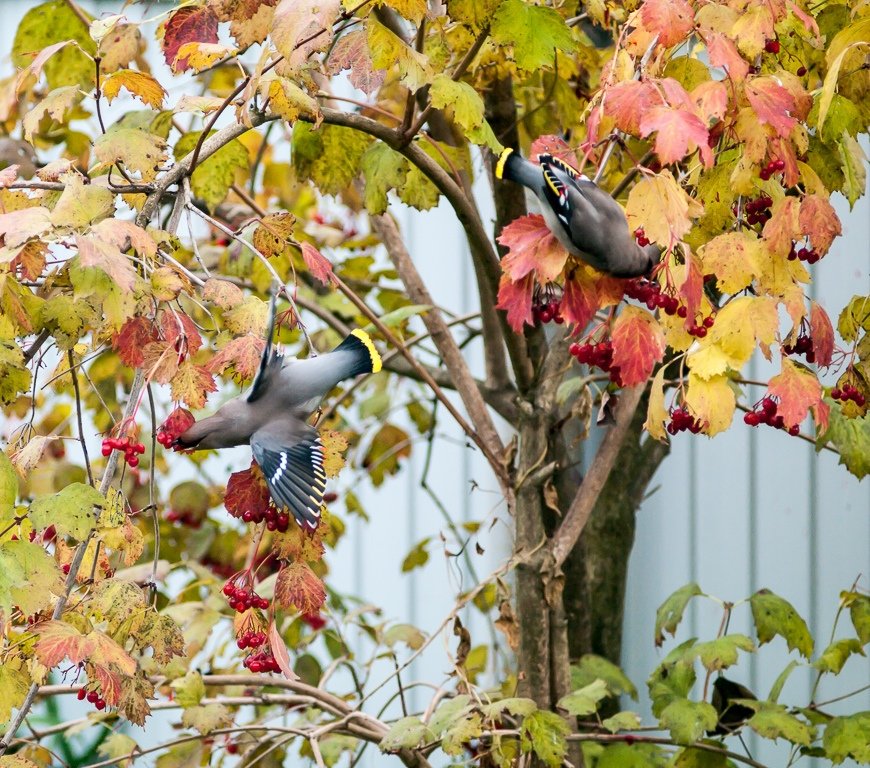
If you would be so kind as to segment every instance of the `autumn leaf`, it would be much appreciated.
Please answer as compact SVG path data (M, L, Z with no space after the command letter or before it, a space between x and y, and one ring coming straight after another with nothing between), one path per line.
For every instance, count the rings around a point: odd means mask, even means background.
M218 18L207 4L206 6L186 6L172 11L162 26L162 47L166 63L174 72L179 73L185 71L188 67L187 59L178 57L179 50L184 45L191 42L218 43Z
M167 92L154 77L147 73L126 69L122 69L106 77L101 84L103 94L109 103L119 94L121 88L124 88L147 105L155 109L160 109Z
M825 309L815 301L811 301L810 320L810 328L813 350L818 366L822 368L828 367L831 363L834 346L834 333L831 321Z
M514 283L519 281L531 273L535 273L541 283L552 281L560 276L567 260L568 254L546 225L543 216L536 214L531 214L516 219L504 228L497 239L499 243L507 248L508 252L502 260L502 268Z
M291 681L296 681L300 679L291 668L288 650L285 642L281 636L274 619L271 619L269 625L268 636L270 649L281 671L285 678Z
M192 408L197 409L204 407L208 393L216 391L217 387L213 377L205 368L194 364L191 360L187 359L180 364L177 371L170 381L172 398L176 401L182 401Z
M505 310L507 314L507 323L517 334L522 333L524 324L532 325L532 303L534 280L534 276L529 274L517 282L512 281L505 273L500 281L496 308Z
M654 107L662 105L663 101L661 95L652 82L645 80L631 80L618 83L605 89L603 99L605 114L614 118L618 128L632 135L640 136L640 124L645 114Z
M75 627L65 622L58 620L51 620L38 625L34 630L39 638L35 647L37 657L44 666L50 669L56 666L67 657L75 664L86 661L93 652L96 645L95 639L89 636L84 635Z
M276 78L268 82L267 93L271 110L280 116L291 125L300 117L312 118L315 128L322 122L323 116L317 101L293 82L286 78Z
M375 69L369 51L366 30L356 30L343 35L334 47L327 62L327 67L330 74L335 75L342 71L349 70L348 78L351 84L368 95L372 95L382 85L385 75L385 69Z
M626 213L630 229L643 228L648 238L664 247L669 247L684 237L691 229L692 219L700 216L703 212L703 206L687 194L677 183L670 171L666 170L653 177L645 177L632 188L626 206Z
M160 316L161 337L181 355L193 355L202 347L203 341L196 325L188 315L182 312L174 311L164 311Z
M256 43L262 43L267 36L272 25L274 10L277 0L211 0L209 4L219 20L230 24L230 33L241 48L245 49Z
M283 56L291 69L299 68L313 53L326 49L331 43L333 36L333 26L341 9L340 0L281 0L275 9L272 23L271 36L274 45Z
M704 39L707 46L710 62L715 67L724 68L730 78L738 82L743 81L749 73L750 66L740 53L735 43L723 33L706 31L704 35Z
M578 329L584 329L592 319L599 308L599 300L596 282L591 271L581 266L570 270L565 280L562 298L560 304L560 311L566 323L572 324Z
M245 512L251 511L257 517L264 516L269 509L270 499L269 490L262 472L257 464L252 462L251 466L248 470L232 473L229 479L224 499L225 508L233 517L242 518Z
M549 154L566 162L574 168L580 167L575 149L570 146L561 136L553 135L540 135L531 144L529 151L529 158L536 159L541 154Z
M618 316L612 329L611 336L613 347L613 365L620 368L620 381L624 387L646 382L656 363L660 362L663 356L665 347L664 333L655 319L648 311L628 305Z
M192 414L187 410L181 407L176 407L170 414L160 427L159 431L167 435L166 443L169 443L192 426L196 421Z
M263 337L247 334L241 337L233 339L223 346L220 350L206 365L206 370L213 374L222 374L230 368L234 380L241 383L252 379L257 372L265 343Z
M203 299L211 302L223 309L231 309L241 304L244 300L244 293L239 287L227 280L215 278L211 278L205 282L203 289Z
M771 217L765 224L762 231L762 237L769 251L780 256L788 255L794 241L799 238L801 231L799 220L799 200L794 197L784 197L774 203L771 212Z
M653 132L657 132L655 143L655 151L662 163L667 164L677 162L696 149L698 149L703 163L707 168L713 165L712 150L708 142L708 129L697 115L687 110L664 106L658 106L647 110L640 123L640 136L646 137Z
M768 387L768 394L779 399L777 415L782 415L786 428L800 424L807 415L811 406L817 405L822 399L822 387L815 375L787 358L782 358L782 372L769 380Z
M724 375L719 375L703 378L696 376L693 370L689 376L685 397L685 404L693 415L702 423L704 433L713 436L727 429L731 424L736 406L736 398L728 377Z
M306 266L313 277L325 285L329 285L332 281L333 276L332 265L320 252L316 247L309 243L303 241L301 244L301 253Z
M801 231L808 236L814 250L821 256L827 253L834 239L842 233L842 225L833 207L827 199L817 194L812 194L804 197L800 205L799 224Z
M746 93L747 99L761 122L770 125L782 138L787 138L798 121L793 115L797 107L794 96L772 76L755 77L746 84Z
M294 607L301 613L305 614L317 612L325 602L326 592L323 584L306 563L296 561L286 565L278 574L275 586L275 597L279 604L286 608Z
M691 6L684 0L645 0L641 7L641 19L645 28L659 37L659 43L665 47L671 47L681 42L692 30L694 26L694 16Z
M335 430L321 430L320 435L323 448L323 460L324 472L328 478L336 477L345 465L344 454L348 447L348 440L342 433Z
M758 263L764 256L760 241L752 230L740 230L735 232L730 232L717 236L703 246L700 253L705 273L715 275L718 288L725 293L734 294L749 286L759 270Z
M665 406L664 385L664 378L665 366L661 366L656 373L650 385L649 400L646 420L643 426L651 436L661 441L667 440L665 424L669 419L669 415Z
M112 346L126 365L132 368L140 367L144 362L143 349L149 343L158 340L153 321L145 317L136 316L127 320L118 333L114 334L112 341Z
M99 164L93 171L107 168L116 163L120 163L130 172L138 172L143 181L153 181L160 167L167 160L166 140L160 136L139 129L114 126L105 133L94 140L93 153Z

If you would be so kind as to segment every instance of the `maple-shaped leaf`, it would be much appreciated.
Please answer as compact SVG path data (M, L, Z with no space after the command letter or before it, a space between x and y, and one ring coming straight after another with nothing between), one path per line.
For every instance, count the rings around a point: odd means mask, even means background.
M102 664L96 664L86 663L85 667L85 671L89 679L94 680L99 689L101 698L110 706L115 706L120 699L122 676L117 670L110 666Z
M157 243L152 235L144 229L133 222L116 218L110 218L103 220L91 227L91 232L95 234L101 239L113 245L121 251L128 251L131 247L139 254L153 259L157 254Z
M173 345L163 340L147 343L142 351L143 357L142 366L148 378L160 384L168 384L175 374L181 360L179 353Z
M283 211L274 214L270 214L262 218L260 223L256 228L253 235L253 244L266 258L271 258L283 252L292 239L297 218L289 212Z
M34 281L41 275L46 263L49 252L48 244L38 240L31 240L24 245L10 263L10 270L20 270L21 276L26 280Z
M529 150L529 157L535 161L540 154L549 154L562 160L575 168L579 168L579 165L575 149L568 144L561 136L555 135L540 135L532 143Z
M827 253L833 240L842 233L842 225L833 207L826 197L816 194L804 196L800 206L799 223L802 232L808 236L813 248L820 256Z
M287 78L278 77L265 84L271 110L282 117L290 126L300 117L313 119L314 127L318 127L324 118L319 105L315 98L308 94L297 85Z
M796 197L787 196L775 202L770 210L772 216L764 225L762 232L762 238L770 252L779 256L786 256L789 252L794 241L799 238L801 231L799 220L799 201Z
M275 46L284 57L291 70L300 67L313 53L326 49L331 43L333 36L333 26L341 10L341 0L281 0L275 9L272 23L271 38Z
M261 337L250 334L229 341L207 364L206 368L210 373L221 374L230 369L234 380L240 383L252 379L257 372L265 344L265 340Z
M159 340L153 322L148 317L136 316L127 320L118 333L114 334L112 341L112 346L126 365L132 368L140 367L144 361L143 350L146 344Z
M546 7L527 4L521 0L506 0L499 7L494 16L490 32L493 40L499 46L512 46L514 61L519 68L531 72L554 65L557 51L572 52L576 49L576 43L566 22L555 10Z
M693 218L699 217L703 212L703 206L685 192L667 169L655 176L645 177L634 186L629 194L626 210L630 231L642 227L648 238L666 248L681 240L691 228Z
M183 45L191 42L218 43L218 19L209 5L203 6L186 6L172 11L161 27L163 52L166 63L175 73L184 72L188 67L188 62L186 58L178 56L179 50Z
M834 330L830 319L824 308L815 301L811 301L810 320L810 328L813 352L819 367L828 367L831 363L834 346Z
M197 326L187 314L177 311L165 311L160 315L161 337L181 355L194 355L202 346L203 342Z
M41 121L47 116L57 123L63 123L67 113L81 101L83 94L80 87L75 85L53 89L33 108L27 112L22 121L23 134L26 141L33 142L35 134L39 134Z
M265 515L269 508L270 498L268 486L262 472L256 463L252 462L250 469L231 474L228 482L224 500L225 507L232 516L240 518L248 511L252 512L259 517Z
M715 275L718 288L725 293L734 294L749 286L759 270L759 260L765 257L761 242L753 231L742 230L734 232L730 232L717 236L704 245L700 253L705 273Z
M213 377L206 369L193 363L190 359L182 362L170 382L172 398L176 401L182 401L192 408L197 409L204 407L208 393L216 391L217 387Z
M239 287L227 280L215 278L211 278L205 282L203 289L203 299L211 302L223 309L231 309L241 304L244 300L244 293Z
M348 79L352 85L370 96L382 85L386 73L384 69L376 69L373 65L369 51L367 34L365 30L355 30L342 36L334 47L327 62L327 69L330 74L335 75L344 70L349 70Z
M614 85L605 89L604 94L604 113L614 118L617 127L630 134L640 136L640 123L647 111L653 107L662 105L662 96L651 81L629 80Z
M645 382L651 374L656 363L660 362L663 356L665 347L664 333L655 318L646 310L631 306L626 306L616 319L611 334L611 339L613 346L613 366L620 369L619 379L623 386L631 386Z
M322 535L329 526L323 519L320 525L315 531L310 532L297 525L290 526L285 532L273 534L272 547L276 556L286 560L314 562L322 559L325 552L325 547Z
M776 77L770 76L754 77L746 83L745 91L747 99L761 122L771 126L782 138L787 138L797 123L797 119L793 116L796 110L796 103L793 94L779 83Z
M36 656L45 667L51 669L67 658L75 664L85 661L91 656L96 644L94 638L84 635L75 627L63 621L57 620L51 620L38 625L33 629L38 638L35 647Z
M822 399L822 387L815 375L787 358L782 358L782 372L770 379L768 386L768 394L779 399L777 410L777 415L782 415L786 428L800 424L807 415L811 406L818 404Z
M703 34L708 51L710 62L713 66L723 68L731 79L738 82L743 81L749 73L750 64L743 58L734 42L727 35L717 32L708 31Z
M128 721L142 727L151 711L148 699L154 696L154 686L141 670L137 670L136 675L124 676L121 681L121 692L117 704L118 710ZM130 754L129 750L124 754Z
M730 385L730 378L725 375L720 375L703 378L695 375L694 371L690 373L685 396L685 405L696 419L701 422L704 434L712 436L728 429L732 421L736 406L736 401L734 391Z
M709 144L709 136L707 128L703 122L694 112L665 106L656 106L646 111L640 123L640 136L646 137L656 130L655 151L663 165L678 162L691 152L698 148L703 164L707 167L713 166L712 150Z
M113 245L95 236L75 235L75 241L79 253L78 260L81 267L94 267L104 271L123 291L132 291L136 280L136 272L126 255L119 250Z
M512 281L505 273L501 278L499 286L496 308L505 310L507 314L507 323L518 334L522 333L524 324L532 325L533 321L532 312L532 306L534 282L534 274L529 274L517 282Z
M623 292L623 281L601 274L586 264L576 264L566 274L560 306L560 311L566 323L576 326L574 330L583 330L599 309L619 302Z
M301 254L308 270L313 277L325 285L329 285L332 281L333 273L332 266L328 259L326 259L314 245L303 241L301 244Z
M534 272L541 283L553 281L561 275L568 257L568 253L548 228L542 215L532 214L515 219L504 228L496 240L509 250L502 260L502 268L514 283Z
M230 32L240 47L245 49L254 44L263 42L267 36L272 24L274 10L277 0L210 0L209 4L219 20L230 24Z
M38 544L22 540L8 540L0 543L0 607L6 616L10 616L15 605L26 615L41 611L50 606L55 597L63 594L63 583L58 566L52 557Z
M641 7L641 19L645 28L651 32L659 36L659 43L668 48L678 44L691 32L694 26L694 14L692 8L686 0L645 0Z
M48 209L40 206L34 206L7 213L0 213L0 233L3 237L6 247L13 248L22 246L29 240L43 234L52 228L51 214Z
M214 66L217 62L237 56L239 52L234 46L213 43L189 42L180 46L177 53L177 60L186 61L187 69L193 72L199 73Z
M286 608L294 607L301 613L311 613L319 611L326 598L326 591L322 582L306 563L297 561L285 566L278 574L275 586L275 598L280 605Z
M106 133L97 137L94 141L93 151L97 164L91 172L107 169L114 164L120 163L130 172L138 172L143 181L152 181L167 158L167 141L162 137L138 128L126 128L118 124L109 129Z
M716 121L723 118L727 110L729 97L728 90L723 81L704 81L694 88L689 95L695 106L696 111L706 125L709 126Z
M58 493L39 497L33 501L27 515L36 529L43 530L53 525L59 533L69 535L79 541L84 541L96 525L97 514L94 510L106 507L106 498L95 488L82 482L74 482L65 486Z
M427 84L434 74L425 55L406 44L404 40L378 21L373 13L366 20L367 41L373 67L389 71L395 64L398 70L400 82L410 90L415 91Z
M103 94L109 103L119 94L121 88L124 88L147 105L155 109L161 109L166 92L162 85L152 76L146 73L128 69L122 69L106 77L101 84Z
M336 477L345 465L344 454L348 447L348 441L345 435L335 430L321 430L320 435L323 448L323 465L325 474L330 478Z
M767 41L775 37L774 22L773 15L770 8L765 4L752 4L744 7L735 20L730 29L729 36L734 39L738 48L743 55L751 60L761 54Z

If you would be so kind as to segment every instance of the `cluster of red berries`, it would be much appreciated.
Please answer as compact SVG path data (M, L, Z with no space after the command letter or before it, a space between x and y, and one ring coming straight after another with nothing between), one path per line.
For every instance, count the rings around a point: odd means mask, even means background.
M778 40L774 39L770 39L765 42L764 48L765 52L773 54L778 54L780 51L780 44Z
M799 260L810 264L814 264L820 260L821 256L815 249L804 247L797 249L793 243L788 255L788 260Z
M172 435L167 431L161 430L157 432L156 438L157 442L161 444L165 448L170 448L176 437Z
M696 324L686 330L688 334L697 338L702 338L706 337L708 330L714 325L715 319L711 314L703 319L700 325Z
M184 526L194 529L199 529L202 525L203 517L189 510L182 513L175 510L169 510L165 516L166 522L175 523L179 523Z
M80 688L77 694L77 699L80 701L86 700L90 703L93 704L98 711L104 710L106 706L106 702L95 690L88 691L84 688Z
M564 319L561 313L561 299L559 289L552 284L548 284L543 287L536 287L533 298L532 311L533 323L536 325L546 324L552 322L559 324L564 324Z
M850 384L845 384L841 387L835 387L831 392L831 397L835 400L844 403L852 400L858 407L863 407L866 402L866 398L857 388Z
M746 218L747 223L751 226L758 224L763 224L773 216L770 210L772 204L772 198L766 195L762 195L761 197L747 201L745 206Z
M673 436L683 431L689 431L693 434L698 434L701 430L703 426L701 422L692 416L687 409L680 407L671 409L670 414L671 419L666 428L667 432Z
M233 581L228 581L224 586L222 590L227 597L230 606L238 613L242 613L251 608L256 608L265 610L269 608L269 601L255 593L251 588L235 584Z
M267 650L252 654L246 657L243 664L247 669L253 673L268 672L281 672L280 667L274 657L270 650Z
M773 398L766 396L755 405L754 409L744 415L744 422L748 425L753 427L763 424L779 429L785 429L784 420L782 416L777 414L778 407L776 402ZM795 436L799 434L799 425L793 425L787 430L790 435Z
M129 437L121 438L107 438L102 441L102 455L107 458L113 450L123 451L125 456L126 463L131 467L137 467L139 463L139 455L144 454L145 448L144 444L140 442L133 443Z
M624 288L624 295L643 303L651 310L658 308L662 309L669 316L677 315L682 318L687 317L687 308L681 304L677 297L663 292L659 284L642 277L626 281Z
M302 614L301 617L302 621L316 631L322 628L326 625L326 619L318 612Z
M255 648L262 646L266 641L266 634L261 632L256 632L251 630L247 630L238 637L237 642L238 649Z
M288 530L290 523L290 516L285 512L280 512L274 507L270 505L265 511L258 509L250 509L245 511L240 517L244 522L258 524L265 521L266 527L269 531L277 531L282 533Z
M651 241L646 237L644 228L638 228L633 233L637 243L639 246L643 247L650 244Z
M759 175L762 180L768 180L775 174L784 170L785 166L785 162L781 159L769 161L765 167L761 171Z
M609 339L596 344L588 343L583 344L573 343L569 346L569 352L579 363L597 367L610 374L610 380L619 385L620 381L620 366L613 366L613 346Z
M804 354L808 363L815 363L816 358L811 338L803 333L800 333L794 344L783 344L783 352L788 355L795 354Z

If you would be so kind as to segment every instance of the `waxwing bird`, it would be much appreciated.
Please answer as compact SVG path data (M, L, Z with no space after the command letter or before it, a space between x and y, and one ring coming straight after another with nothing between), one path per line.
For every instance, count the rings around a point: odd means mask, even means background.
M323 396L344 379L381 370L381 358L367 333L360 329L354 330L331 352L302 360L288 359L278 352L272 342L275 319L275 296L271 303L266 343L257 375L249 391L225 403L212 415L194 424L174 441L173 446L182 449L216 449L250 444L254 457L264 474L273 500L279 508L287 507L301 527L313 530L318 526L326 479L323 464L323 448L317 430L305 422L318 406Z
M506 179L527 187L539 198L544 218L549 229L567 251L599 270L614 276L625 278L647 275L659 260L662 251L655 245L639 246L630 232L624 212L619 204L608 194L565 162L549 154L540 154L537 165L523 158L510 148L505 148L496 163L495 174L498 179Z

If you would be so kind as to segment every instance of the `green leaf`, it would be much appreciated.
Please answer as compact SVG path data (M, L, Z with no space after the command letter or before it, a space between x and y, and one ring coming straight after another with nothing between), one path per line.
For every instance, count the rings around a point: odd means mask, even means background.
M844 177L842 191L850 203L850 207L854 207L855 202L864 194L866 183L866 157L862 148L855 137L845 133L837 144L837 148L841 163L841 167Z
M407 404L406 409L409 416L420 434L428 434L434 425L434 417L432 411L420 402L416 401L412 401Z
M796 660L792 660L780 674L777 678L772 687L768 696L768 701L775 703L777 702L783 688L792 671L799 665Z
M850 757L861 763L870 763L870 711L865 711L846 716L833 718L826 727L823 736L823 746L828 757L833 763L838 764Z
M597 711L598 703L609 695L608 687L605 681L599 679L563 697L558 701L557 706L566 710L569 714L580 717L589 715Z
M636 687L618 666L604 657L593 654L584 654L576 663L571 666L571 686L575 689L581 688L597 679L603 680L607 685L609 692L614 695L628 694L633 700L637 700L638 694Z
M703 593L698 585L694 583L690 583L677 590L666 599L659 608L656 615L655 634L655 640L656 646L661 646L665 638L663 633L667 632L673 636L682 618L687 605L692 597L703 595Z
M495 720L500 718L503 712L507 712L516 717L525 717L537 710L537 705L532 699L515 697L509 697L482 706L482 711L487 718Z
M847 638L835 641L829 645L812 665L814 667L822 672L828 672L836 675L839 674L849 657L854 654L866 655L859 640L854 638Z
M187 728L192 728L202 734L208 734L217 729L226 728L233 723L233 714L225 705L218 703L211 703L203 706L196 706L186 709L182 715L182 725Z
M405 717L395 722L379 744L381 751L394 751L404 748L414 748L425 742L433 740L435 736L429 728L417 717Z
M402 563L401 570L404 573L411 571L426 564L430 558L426 548L430 540L430 537L426 537L415 545L412 549L406 556Z
M31 383L31 374L24 362L23 352L17 344L12 341L0 341L0 404L8 404L16 400L20 394L29 391Z
M468 743L482 734L483 730L482 716L477 711L455 720L444 735L441 742L443 751L448 755L455 756L466 754Z
M641 718L637 713L629 711L622 711L611 717L604 719L602 722L603 727L612 733L620 731L630 731L638 729L641 725Z
M787 712L785 707L762 702L759 710L747 721L747 725L763 737L775 740L783 738L792 743L809 746L813 737L812 728L805 723Z
M411 624L396 624L389 628L384 634L384 642L387 646L392 647L401 642L407 645L410 649L415 650L421 648L426 639L425 634Z
M472 710L470 706L471 700L470 696L463 694L450 699L444 700L436 709L429 720L428 725L429 729L437 736L441 736L456 720L462 718Z
M450 18L468 26L477 31L490 22L495 11L503 0L447 0L447 8Z
M326 765L330 768L338 763L344 753L354 753L360 744L360 740L350 736L332 733L328 733L319 740L321 754Z
M850 612L850 617L859 639L862 646L870 642L870 596L854 592L849 592L842 595L844 605L848 605Z
M366 21L367 38L373 69L390 69L397 64L400 82L413 92L430 82L433 74L426 56L410 47L400 38L377 20L374 14L370 14Z
M216 152L203 161L198 161L198 165L191 177L191 188L195 197L203 200L212 211L225 199L235 179L236 171L249 168L248 152L244 145L236 139L223 146ZM192 132L183 135L175 145L174 152L176 159L180 159L193 151L200 137L200 132ZM213 130L208 136L213 135Z
M86 299L77 299L65 294L58 294L46 300L41 309L41 321L44 327L52 333L58 346L62 350L71 350L87 332L97 328L102 318L102 312L98 314L96 309Z
M138 173L143 181L151 181L156 177L159 168L167 159L166 141L158 135L138 129L113 126L103 135L97 137L94 141L94 156L97 161L97 167L90 169L92 173L108 168L115 163L120 163L129 171ZM200 171L199 167L193 176Z
M815 441L817 451L830 442L840 454L839 463L846 466L847 470L860 480L870 473L870 411L861 417L849 418L844 416L840 406L828 397L824 401L831 406L828 429Z
M174 698L181 707L186 708L197 706L204 696L206 691L202 676L199 672L191 671L183 677L172 681L170 687L175 691Z
M673 764L673 768L727 768L730 764L726 754L720 752L714 752L693 747L687 747L680 750L676 755ZM714 746L721 747L721 743L711 740L702 740L702 743L709 743Z
M850 342L855 341L861 331L870 331L870 296L855 295L844 308L840 314L837 327L840 334L844 340Z
M139 748L137 742L129 736L123 733L115 732L107 736L100 745L98 751L99 755L110 759L117 760L120 766Z
M560 767L567 752L567 737L570 733L570 728L563 718L556 714L545 710L537 710L526 716L522 724L521 735L521 745L523 750L527 752L531 749L546 765L556 768Z
M63 587L63 581L54 559L39 545L23 540L11 540L0 543L0 607L7 617L11 614L13 605L17 605L25 615L30 615L42 610L52 603L53 595L61 595Z
M785 639L789 650L798 650L805 658L809 658L813 651L813 639L805 622L789 602L767 590L763 589L752 595L750 603L759 643L763 645L779 635Z
M0 521L5 527L11 519L14 513L14 505L18 492L18 476L8 456L5 452L0 451Z
M494 41L501 46L512 46L514 60L519 68L531 72L547 67L552 68L555 63L556 51L572 52L577 47L570 29L560 15L550 8L528 4L522 0L505 0L496 13L492 23L491 34Z
M359 131L341 126L322 125L316 130L306 123L299 122L293 127L292 148L295 169L301 179L307 178L314 182L322 193L335 195L347 188L360 171L361 159L373 140Z
M73 229L81 229L108 217L114 214L114 195L106 188L93 184L84 184L82 177L77 174L67 178L64 189L53 210L50 217L52 224L57 228L67 227Z
M68 535L79 541L83 541L95 526L97 518L94 508L106 506L106 499L98 490L84 483L72 483L59 492L50 496L38 498L32 503L27 515L36 529L43 530L54 524L59 534Z
M749 637L741 634L734 634L721 637L711 641L698 643L693 649L694 654L708 671L715 671L724 669L736 663L738 659L738 649L748 652L755 651L755 645Z
M696 702L685 699L674 699L662 712L660 716L660 724L669 730L674 741L679 744L691 744L698 740L703 734L705 730L711 730L716 727L718 720L717 712L708 702Z
M650 676L647 682L650 697L653 704L653 715L660 717L662 710L674 699L686 698L694 683L696 678L691 650L696 640L690 639L671 651Z
M426 305L410 304L387 313L380 318L380 322L389 327L395 328L400 325L408 319L425 313L432 309L432 305ZM370 334L375 332L375 326L370 323L365 326L363 330Z
M503 148L485 119L483 99L470 84L460 81L456 81L444 74L438 74L432 82L429 94L431 104L438 109L450 109L455 123L460 127L468 138L476 144L485 145L497 153Z
M360 164L365 181L364 186L364 204L369 213L376 214L382 214L387 210L388 204L387 193L400 187L405 181L408 170L408 160L382 142L374 142L361 157Z

